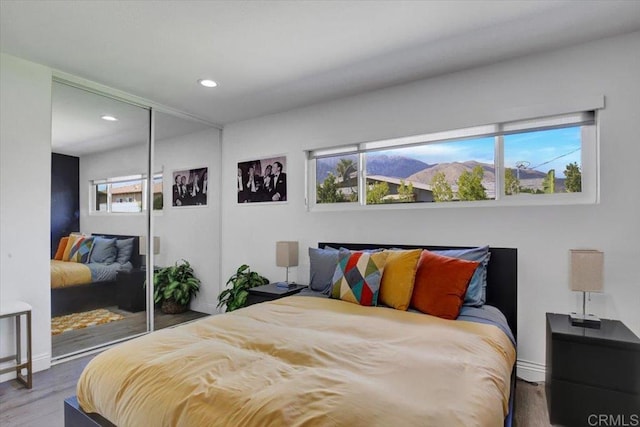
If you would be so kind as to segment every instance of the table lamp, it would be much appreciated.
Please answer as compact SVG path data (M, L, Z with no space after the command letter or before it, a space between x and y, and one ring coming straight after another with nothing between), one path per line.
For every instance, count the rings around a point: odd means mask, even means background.
M586 313L586 292L601 292L603 288L603 261L604 253L596 250L570 250L571 256L571 263L570 286L573 291L579 291L583 293L582 314L571 313L570 318L572 325L593 328L600 328L600 319L593 315Z
M276 265L280 267L286 267L286 283L290 282L289 281L288 277L289 271L289 267L298 266L298 241L277 241L276 244Z

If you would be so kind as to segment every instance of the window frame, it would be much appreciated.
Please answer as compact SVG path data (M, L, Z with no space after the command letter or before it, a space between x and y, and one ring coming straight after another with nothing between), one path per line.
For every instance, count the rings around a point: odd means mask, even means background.
M540 117L506 121L500 123L462 128L416 135L378 140L327 148L305 150L305 171L306 175L305 202L308 211L342 211L374 209L425 209L508 206L530 206L595 204L599 203L599 110L602 106L569 113L558 114ZM494 137L495 199L471 201L439 202L422 202L375 204L366 204L366 154L371 152L474 138ZM582 126L581 151L580 149L582 186L581 192L572 193L536 194L521 193L514 195L505 195L504 136L516 133L522 133L575 126ZM357 154L360 167L358 171L358 185L359 197L357 202L325 203L317 203L316 186L316 160L320 158L336 156L342 154Z

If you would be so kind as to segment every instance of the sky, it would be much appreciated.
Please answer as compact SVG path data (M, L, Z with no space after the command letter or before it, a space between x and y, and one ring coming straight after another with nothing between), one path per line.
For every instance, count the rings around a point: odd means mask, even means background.
M557 176L561 176L567 164L574 162L581 166L581 127L572 127L508 135L504 137L504 145L505 167L515 168L517 162L528 162L528 167L545 173L554 168ZM479 162L494 164L494 137L489 137L452 142L432 144L386 151L380 153L406 156L417 159L429 164L475 160Z

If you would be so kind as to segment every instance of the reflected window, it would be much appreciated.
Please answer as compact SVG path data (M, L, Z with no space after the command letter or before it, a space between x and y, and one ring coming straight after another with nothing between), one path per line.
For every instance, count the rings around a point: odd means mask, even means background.
M92 213L140 213L146 210L147 179L144 174L129 176L115 177L99 180L94 180L90 183L94 200L92 204ZM153 179L153 210L163 210L163 182L162 173L156 173Z

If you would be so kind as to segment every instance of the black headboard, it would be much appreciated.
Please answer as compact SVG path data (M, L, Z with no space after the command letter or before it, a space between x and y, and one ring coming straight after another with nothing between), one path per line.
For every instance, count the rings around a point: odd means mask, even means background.
M133 251L130 258L130 261L134 268L137 268L141 266L142 257L139 251L139 236L124 235L120 235L97 233L92 233L92 235L103 236L109 238L115 238L119 240L133 238Z
M515 338L517 339L517 248L499 248L489 247L491 255L487 270L486 304L497 307L505 316ZM407 249L445 250L450 249L467 249L472 247L416 245L384 244L368 244L350 243L320 242L317 247L322 248L326 246L337 248L343 247L347 249L356 250L381 248L388 249L394 248Z

